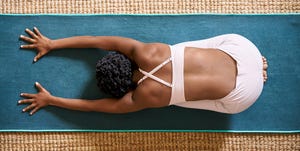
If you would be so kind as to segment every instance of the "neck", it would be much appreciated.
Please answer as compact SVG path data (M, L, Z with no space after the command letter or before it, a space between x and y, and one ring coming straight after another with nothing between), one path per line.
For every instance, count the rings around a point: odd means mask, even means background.
M137 83L143 76L143 74L137 70L135 70L133 71L133 75L132 79L134 83Z

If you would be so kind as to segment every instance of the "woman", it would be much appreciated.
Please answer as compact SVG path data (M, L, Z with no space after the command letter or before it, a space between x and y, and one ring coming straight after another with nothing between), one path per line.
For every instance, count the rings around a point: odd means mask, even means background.
M35 84L39 91L37 94L20 93L25 99L18 102L20 104L30 104L22 111L30 111L31 116L41 108L50 105L74 110L103 112L112 113L125 113L138 111L147 108L155 108L175 105L190 108L202 109L225 113L238 113L244 111L256 101L262 90L264 81L267 79L267 63L253 43L240 35L232 34L223 35L203 40L180 43L172 46L161 43L145 43L129 38L110 36L81 36L52 40L42 35L35 26L33 31L26 29L30 37L21 35L20 39L30 44L20 46L24 49L34 49L38 52L34 59L35 62L48 53L53 50L64 48L97 48L110 51L114 50L118 52L99 62L97 68L98 76L100 76L102 67L110 76L115 72L104 64L115 57L109 64L119 67L123 65L122 61L118 62L118 60L126 60L128 65L124 65L131 73L125 76L122 73L113 77L123 77L131 79L125 84L127 88L120 90L116 90L115 98L108 98L96 100L70 99L57 97L52 95L38 83ZM101 76L97 84L102 88L105 87L105 80L101 82ZM117 88L122 85L112 81Z

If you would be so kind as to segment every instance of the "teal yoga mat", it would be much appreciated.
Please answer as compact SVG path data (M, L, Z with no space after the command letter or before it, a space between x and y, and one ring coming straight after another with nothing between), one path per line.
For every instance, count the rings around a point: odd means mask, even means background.
M291 15L203 15L158 15L154 16L140 15L0 15L0 95L1 106L0 131L206 131L229 132L299 132L300 128L300 79L300 60L300 16L296 14ZM79 35L110 35L130 37L146 42L161 42L172 44L186 41L203 39L222 34L235 33L243 35L255 43L262 53L269 59L269 79L265 86L262 94L256 103L249 109L239 114L231 115L202 110L188 109L173 106L157 109L148 109L134 113L122 114L89 113L74 111L53 107L47 107L41 110L33 116L21 112L23 105L17 106L17 101L22 98L18 95L22 92L35 93L34 82L38 81L54 95L64 97L93 99L106 97L96 87L94 71L96 61L108 52L95 49L66 49L52 52L37 63L31 63L36 52L27 50L20 50L19 46L24 43L18 39L20 34L25 34L24 29L33 27L38 26L40 31L50 38L60 38Z

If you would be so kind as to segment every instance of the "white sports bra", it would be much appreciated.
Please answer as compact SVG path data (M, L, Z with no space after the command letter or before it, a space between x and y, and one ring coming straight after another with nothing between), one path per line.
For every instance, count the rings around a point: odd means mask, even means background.
M170 105L175 104L181 102L185 102L184 87L184 73L183 69L184 65L184 48L178 48L178 46L174 47L175 46L170 46L171 53L171 57L166 60L149 72L147 72L139 68L139 70L143 75L144 73L144 77L139 80L138 83L139 84L145 80L145 79L150 78L171 88L172 92L170 102L169 106ZM167 82L153 75L156 72L169 62L172 62L172 83Z

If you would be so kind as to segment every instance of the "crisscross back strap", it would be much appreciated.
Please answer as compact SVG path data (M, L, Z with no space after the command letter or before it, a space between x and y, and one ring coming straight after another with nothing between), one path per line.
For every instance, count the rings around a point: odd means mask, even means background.
M170 58L166 60L162 63L149 72L149 73L139 68L139 71L144 74L144 77L139 80L138 83L139 84L147 78L149 77L150 78L165 85L169 87L172 87L172 84L165 81L153 75L156 72L160 69L165 65L171 61L172 60L171 57Z

